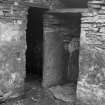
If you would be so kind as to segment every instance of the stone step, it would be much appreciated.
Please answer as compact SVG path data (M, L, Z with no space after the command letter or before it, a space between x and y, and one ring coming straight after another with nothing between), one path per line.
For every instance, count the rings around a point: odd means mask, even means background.
M57 86L49 88L49 91L53 94L55 98L65 101L65 102L76 101L76 85L72 84L66 84L68 85L58 86Z

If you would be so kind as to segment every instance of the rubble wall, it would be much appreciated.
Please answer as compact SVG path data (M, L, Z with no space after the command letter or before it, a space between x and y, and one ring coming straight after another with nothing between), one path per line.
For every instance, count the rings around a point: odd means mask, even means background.
M3 100L8 98L17 97L21 92L21 90L23 90L24 81L25 77L25 60L26 42L26 38L25 34L26 26L27 21L26 20L27 9L23 6L23 7L18 5L18 3L11 4L1 3L0 4L0 100Z
M82 12L81 25L81 32L80 41L80 45L79 68L79 73L77 89L77 97L81 103L81 105L83 104L88 105L104 105L105 101L105 6L104 2L100 0L101 1L97 0L98 1L92 0L94 1L89 1L88 5L89 7L89 9L83 13Z

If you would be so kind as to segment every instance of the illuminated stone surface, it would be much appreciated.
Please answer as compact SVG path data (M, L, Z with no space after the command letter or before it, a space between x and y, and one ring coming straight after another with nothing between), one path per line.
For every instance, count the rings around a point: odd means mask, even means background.
M105 101L105 42L105 33L104 29L105 25L105 21L104 17L105 15L103 9L101 7L101 4L96 3L99 5L100 5L100 9L98 10L95 9L97 8L92 5L87 12L83 13L81 20L82 24L81 25L81 30L80 47L80 56L79 60L80 64L80 68L77 88L77 94L78 100L82 102L81 105L83 104L90 105L104 105ZM100 12L101 10L101 14ZM95 0L94 1L95 3ZM103 14L102 12L103 11Z
M25 74L25 59L26 41L25 31L26 27L26 9L19 11L18 6L2 4L0 4L0 9L1 7L0 14L1 12L0 17L0 100L3 100L9 98L16 97L20 94L23 89Z

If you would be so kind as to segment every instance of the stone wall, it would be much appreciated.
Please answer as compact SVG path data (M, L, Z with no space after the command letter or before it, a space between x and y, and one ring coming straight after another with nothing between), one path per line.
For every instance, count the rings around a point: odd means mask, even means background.
M79 1L75 0L19 0L25 3L28 3L28 5L39 7L43 8L44 7L51 9L57 9L70 8L87 8L87 1L89 0L77 0ZM10 1L12 0L7 0Z
M80 46L80 56L79 60L80 64L79 63L80 67L77 89L77 96L79 100L80 101L82 102L81 105L83 104L88 105L104 105L105 101L105 5L103 1L101 0L92 0L94 1L89 1L88 4L89 9L83 13L82 12L81 25L81 29Z
M79 1L75 0L0 0L0 2L6 2L10 3L16 1L17 3L17 1L24 5L35 7L43 8L50 9L60 9L75 8L87 8L87 4L88 0L77 0Z
M27 20L26 22L27 8L23 7L25 6L18 5L18 1L17 3L15 2L14 4L14 2L10 4L7 2L5 3L0 3L0 100L13 97L17 97L21 92L22 88L23 89L25 74L25 58L26 42L26 38L25 33Z

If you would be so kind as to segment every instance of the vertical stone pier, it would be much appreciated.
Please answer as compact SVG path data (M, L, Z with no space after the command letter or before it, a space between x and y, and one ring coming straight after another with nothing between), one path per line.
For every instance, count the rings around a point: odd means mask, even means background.
M26 38L25 33L27 20L26 18L27 12L27 8L23 6L19 5L19 2L11 2L13 1L9 2L11 3L7 2L4 1L0 2L0 100L10 98L16 97L20 95L23 89L25 76L25 60L26 42Z
M47 88L52 86L57 85L64 84L66 80L67 75L66 66L65 51L64 46L63 37L60 31L59 25L60 23L58 22L60 22L56 17L55 15L50 14L46 14L44 17L44 59L43 63L44 62L43 79L43 87Z
M92 0L94 1L89 1L88 4L89 9L83 13L82 12L81 25L81 29L80 46L80 56L79 60L80 62L79 66L80 64L79 70L80 68L79 75L77 89L77 98L79 102L78 105L105 105L105 2L104 4L103 0Z

